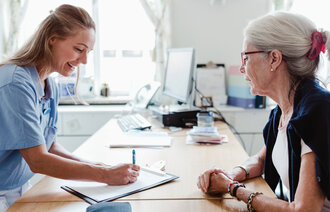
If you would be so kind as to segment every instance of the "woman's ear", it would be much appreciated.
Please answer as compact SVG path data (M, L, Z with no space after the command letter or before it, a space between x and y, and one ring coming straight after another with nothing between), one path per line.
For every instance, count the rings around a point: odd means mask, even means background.
M280 65L282 61L282 55L281 51L280 51L276 49L275 49L271 51L269 55L271 60L271 68L272 70L276 70Z

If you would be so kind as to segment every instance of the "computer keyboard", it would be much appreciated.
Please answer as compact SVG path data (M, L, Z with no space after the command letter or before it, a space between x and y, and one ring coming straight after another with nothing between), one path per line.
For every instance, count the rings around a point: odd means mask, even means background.
M117 122L121 129L125 132L132 130L141 130L150 129L151 127L151 125L144 117L137 113L138 114L131 114L123 116L117 119Z

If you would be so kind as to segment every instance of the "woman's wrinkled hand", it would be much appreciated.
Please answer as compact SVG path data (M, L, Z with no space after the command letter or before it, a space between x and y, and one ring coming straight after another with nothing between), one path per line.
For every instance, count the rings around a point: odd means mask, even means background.
M198 181L197 184L198 188L202 190L202 192L207 193L208 193L208 189L210 185L211 175L213 174L217 174L221 173L225 175L226 176L228 176L228 174L225 170L218 168L214 168L206 171L198 177ZM230 178L229 176L228 178Z
M206 193L213 195L220 194L222 194L228 192L228 186L233 180L231 179L223 173L212 173L210 177L210 183Z

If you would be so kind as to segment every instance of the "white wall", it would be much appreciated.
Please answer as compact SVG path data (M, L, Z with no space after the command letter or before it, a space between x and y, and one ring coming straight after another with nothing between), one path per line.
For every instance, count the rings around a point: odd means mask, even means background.
M205 63L211 60L217 63L225 63L227 67L231 65L240 65L241 61L240 56L242 50L243 28L247 25L248 21L265 14L270 10L270 5L269 0L214 0L214 4L210 6L210 0L171 0L171 35L172 43L171 47L175 48L186 47L194 47L196 51L196 63Z
M0 63L2 62L3 54L2 56L3 52L3 40L4 26L4 22L3 18L4 20L3 7L3 3L4 5L3 1L0 1Z

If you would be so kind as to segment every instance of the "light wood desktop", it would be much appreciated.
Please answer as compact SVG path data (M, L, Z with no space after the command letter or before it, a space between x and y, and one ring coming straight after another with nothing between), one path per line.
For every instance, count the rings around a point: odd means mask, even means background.
M122 198L116 201L128 201L132 204L133 211L166 211L192 211L229 211L246 210L246 205L227 194L223 196L211 196L203 194L196 186L198 176L204 171L215 166L229 170L242 163L248 158L247 154L238 142L226 124L219 122L215 123L220 133L228 136L230 142L219 145L206 146L196 145L190 145L186 144L186 135L187 129L176 132L171 132L167 129L162 128L159 122L155 120L149 120L152 122L154 131L167 131L173 138L173 142L171 147L159 148L136 148L136 160L139 165L151 164L160 160L166 160L166 171L180 177L179 179L163 185L138 193ZM66 181L50 177L45 177L39 183L34 186L12 205L8 211L85 211L88 204L77 197L68 193L60 188ZM116 122L116 119L112 119L77 149L74 153L78 155L94 161L100 161L108 164L127 163L131 163L132 157L131 148L111 148L107 147L108 143L110 139L116 139L117 133L122 133ZM244 182L249 189L263 192L265 195L276 198L275 195L263 179L260 177Z

